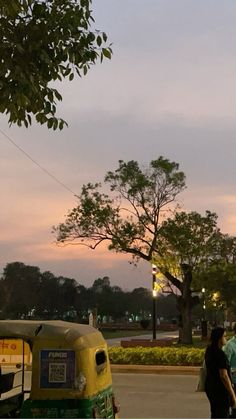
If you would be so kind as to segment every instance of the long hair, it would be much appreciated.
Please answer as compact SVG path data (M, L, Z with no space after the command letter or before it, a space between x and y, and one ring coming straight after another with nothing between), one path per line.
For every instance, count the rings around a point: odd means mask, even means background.
M214 348L218 347L219 340L221 339L225 332L225 329L222 327L217 327L213 329L212 328L210 339L210 346Z

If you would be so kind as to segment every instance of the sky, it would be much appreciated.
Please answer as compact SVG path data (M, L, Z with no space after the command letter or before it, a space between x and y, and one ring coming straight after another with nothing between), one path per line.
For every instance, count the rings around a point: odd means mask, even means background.
M113 58L93 67L86 77L69 82L64 81L58 87L63 96L63 102L58 107L58 115L67 120L69 127L60 132L53 132L42 126L34 124L28 129L8 126L6 115L0 116L0 233L0 272L9 262L20 261L26 264L39 266L41 271L49 270L55 274L69 277L88 287L99 277L110 276L111 285L118 285L125 289L151 286L151 267L142 261L137 268L129 264L128 256L111 253L103 247L93 251L79 246L57 247L52 231L52 226L64 221L66 213L77 204L74 194L79 194L83 183L102 181L105 173L118 167L118 160L136 160L143 166L161 155L178 163L186 176L187 189L178 198L184 210L203 213L208 209L217 213L219 225L223 232L236 235L236 163L236 0L94 0L92 7L97 28L107 33L113 49ZM10 140L12 140L40 165L68 187L63 187L22 153Z

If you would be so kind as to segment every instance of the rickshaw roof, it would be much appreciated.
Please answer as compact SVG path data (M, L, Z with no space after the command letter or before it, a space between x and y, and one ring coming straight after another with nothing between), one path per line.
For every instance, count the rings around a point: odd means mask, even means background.
M57 320L48 321L32 320L0 320L0 338L21 338L25 340L33 342L37 338L53 340L60 339L64 339L69 342L73 342L80 338L96 333L102 336L101 333L91 326L88 325L75 323Z

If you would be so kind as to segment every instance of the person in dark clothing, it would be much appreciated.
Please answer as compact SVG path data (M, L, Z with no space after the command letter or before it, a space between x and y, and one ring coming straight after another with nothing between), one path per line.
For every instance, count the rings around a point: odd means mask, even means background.
M236 406L236 398L231 380L230 369L227 358L222 349L226 342L226 338L225 329L221 327L217 327L211 331L210 345L207 348L205 354L205 360L207 372L206 381L206 394L210 403L211 414L211 418L228 418L231 405L234 409Z

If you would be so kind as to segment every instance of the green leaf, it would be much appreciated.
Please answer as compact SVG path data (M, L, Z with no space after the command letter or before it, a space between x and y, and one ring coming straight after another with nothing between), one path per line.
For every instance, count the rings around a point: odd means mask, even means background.
M106 58L111 59L111 51L109 49L103 48L102 51L103 54Z
M84 75L86 75L88 71L88 69L86 65L85 67L84 65L83 70Z
M47 125L49 129L53 127L54 119L55 118L51 118L47 121Z
M60 119L59 125L59 129L62 130L64 126L64 122L61 120Z
M53 130L56 130L58 126L58 121L55 117L53 123Z
M102 43L102 39L100 35L98 35L97 38L97 45L100 47Z
M55 98L56 96L57 100L61 101L62 100L62 96L60 94L57 90L54 90Z
M105 32L102 33L103 41L106 42L107 42L107 36Z

